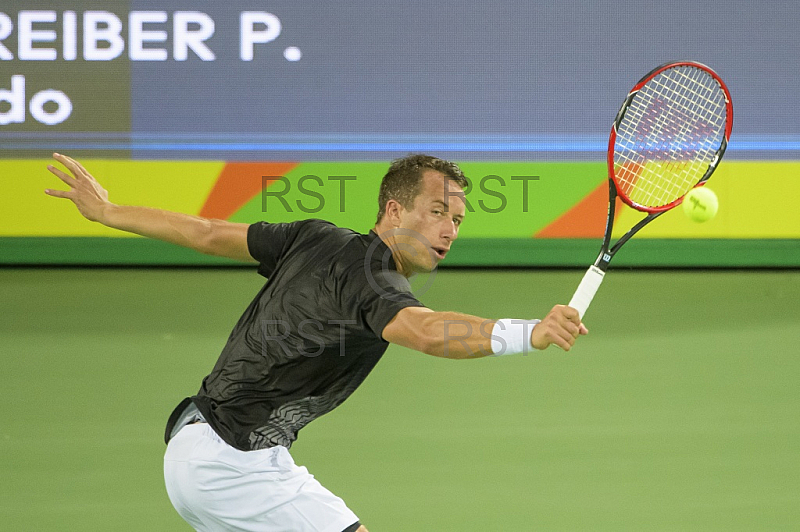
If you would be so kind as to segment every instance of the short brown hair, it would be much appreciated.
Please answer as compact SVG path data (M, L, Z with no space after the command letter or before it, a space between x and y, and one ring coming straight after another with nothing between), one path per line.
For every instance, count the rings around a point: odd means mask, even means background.
M379 207L377 223L381 221L388 201L393 199L407 209L411 208L415 199L421 190L422 174L425 169L431 169L440 172L460 186L462 189L466 189L469 183L459 166L455 163L424 154L413 154L405 157L393 160L381 183L378 199Z

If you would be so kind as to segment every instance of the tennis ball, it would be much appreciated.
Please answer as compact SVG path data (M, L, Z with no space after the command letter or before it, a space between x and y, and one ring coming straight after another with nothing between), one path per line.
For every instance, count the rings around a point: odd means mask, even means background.
M718 210L718 200L716 194L709 188L702 186L691 190L684 198L683 203L683 209L685 214L692 220L696 222L704 222L713 218L716 214Z

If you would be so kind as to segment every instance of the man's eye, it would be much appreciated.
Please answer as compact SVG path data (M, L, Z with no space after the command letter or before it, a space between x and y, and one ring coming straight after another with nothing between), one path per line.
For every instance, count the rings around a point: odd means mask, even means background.
M441 215L443 212L440 210L433 210L432 213L437 215Z

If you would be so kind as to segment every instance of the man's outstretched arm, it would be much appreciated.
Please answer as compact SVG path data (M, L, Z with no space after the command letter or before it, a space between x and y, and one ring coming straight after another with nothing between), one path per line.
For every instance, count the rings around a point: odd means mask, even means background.
M45 193L51 196L71 200L85 218L102 224L106 226L190 248L205 254L220 256L242 261L255 262L248 250L247 239L248 224L235 223L145 207L117 205L108 201L108 193L82 165L70 157L54 153L54 158L68 169L71 175L51 165L47 169L68 186L69 190L46 189Z
M492 339L496 342L507 333L520 336L518 345L524 346L521 352L544 349L553 344L567 351L573 346L577 337L588 333L575 309L557 304L538 325L524 320L502 320L501 328L510 325L508 329L501 331L495 328L497 321L453 312L436 312L424 307L408 307L403 309L388 323L381 334L386 341L428 354L441 357L459 359L475 358L494 354ZM499 345L504 346L515 342L516 338L506 337Z

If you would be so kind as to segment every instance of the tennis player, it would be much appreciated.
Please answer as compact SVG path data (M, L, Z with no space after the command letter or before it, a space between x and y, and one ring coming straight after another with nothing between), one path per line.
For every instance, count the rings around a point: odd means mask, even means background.
M574 308L557 305L541 321L518 319L493 320L451 312L435 312L418 301L411 292L408 278L418 272L431 272L447 254L456 238L466 210L464 192L467 182L458 165L426 155L413 155L393 161L380 186L378 222L366 235L319 220L278 223L239 224L142 207L112 204L107 192L76 160L55 153L54 158L69 170L69 174L48 165L48 169L68 186L68 190L45 190L48 195L71 200L85 218L110 227L192 248L203 253L258 263L258 272L268 279L234 327L216 365L193 397L184 398L169 418L164 439L168 442L164 463L166 490L178 513L197 531L366 532L355 513L292 460L289 449L301 428L342 403L365 379L391 342L435 356L461 359L528 352L554 344L568 351L579 335L588 333Z

